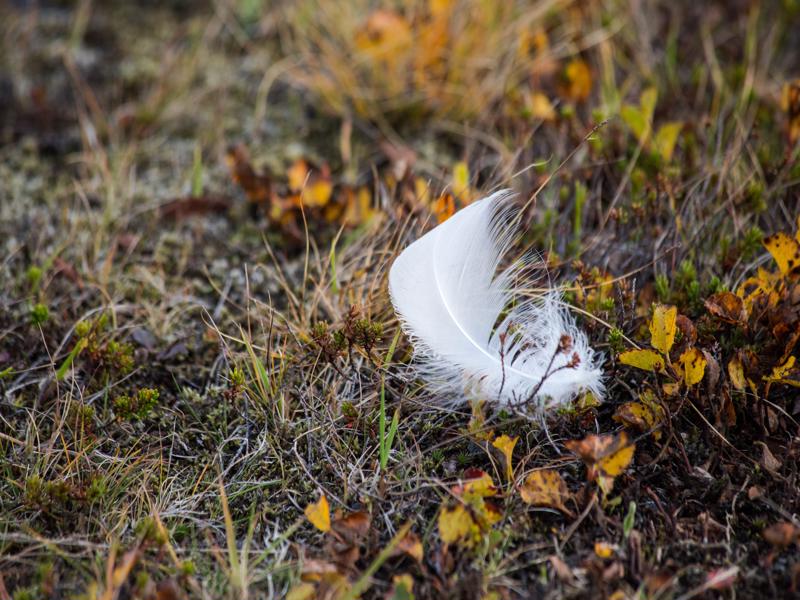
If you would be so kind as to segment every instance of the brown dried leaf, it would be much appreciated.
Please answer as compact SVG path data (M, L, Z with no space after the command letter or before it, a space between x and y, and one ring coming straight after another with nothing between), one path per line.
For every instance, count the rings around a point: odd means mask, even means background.
M613 485L614 478L623 472L632 461L635 450L635 444L630 442L626 433L622 432L617 435L590 435L582 440L570 440L565 443L566 447L581 458L587 467L587 478L591 481L597 480L604 492L608 493Z
M747 314L744 303L742 298L729 291L724 291L713 295L705 300L705 308L715 317L724 322L732 324L741 324L747 321Z
M424 555L424 550L420 538L413 532L409 531L398 543L395 552L407 555L419 563L422 562Z
M245 146L240 143L227 150L225 160L230 171L233 181L241 187L250 202L256 204L267 204L272 196L272 183L269 175L257 173L251 164L249 154Z
M765 540L779 550L787 549L793 543L800 542L800 529L790 522L778 522L766 528L762 533Z
M179 220L198 215L205 215L211 213L221 214L227 212L232 203L230 198L221 196L217 197L211 196L200 196L174 199L161 206L159 210L162 217L170 219Z
M760 463L766 470L773 474L778 472L782 466L782 463L776 458L767 445L764 442L758 441L754 443L762 447L762 454Z
M343 517L337 517L332 524L332 530L343 539L352 543L359 541L365 537L369 531L371 520L370 515L364 511L356 511L347 514Z

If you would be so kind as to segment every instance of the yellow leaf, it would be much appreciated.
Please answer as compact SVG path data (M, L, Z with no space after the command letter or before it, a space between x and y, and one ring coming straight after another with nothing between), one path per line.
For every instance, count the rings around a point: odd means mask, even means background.
M775 260L780 270L781 274L785 275L791 272L800 265L800 244L798 241L786 234L781 232L763 239L763 244Z
M732 384L735 389L740 391L744 391L746 386L746 382L742 363L738 357L734 357L728 364L728 373Z
M454 196L455 196L469 202L469 191L470 187L469 182L470 178L469 169L467 163L463 161L460 161L454 165L453 174L452 188Z
M794 355L790 355L784 363L773 368L773 370L770 376L764 377L765 380L776 381L785 379L795 365L796 359Z
M386 66L395 67L400 59L406 55L413 42L413 35L410 24L401 14L388 9L378 9L371 13L355 38L355 45L364 55L375 61L382 61Z
M662 389L665 395L669 397L674 396L680 391L680 382L667 382L662 385Z
M300 582L289 590L286 596L286 600L311 600L316 597L316 589L313 584L306 582Z
M332 183L326 179L318 179L307 183L302 192L302 199L305 204L312 207L321 207L326 205L331 198L333 187Z
M643 432L647 432L663 422L664 414L662 407L656 402L651 393L647 395L643 393L640 397L640 401L636 402L631 402L624 404L617 409L613 417L618 422ZM661 431L655 430L652 434L657 441L661 436Z
M671 161L672 156L679 136L683 128L683 122L670 122L661 126L658 130L652 141L653 146L656 152L667 162Z
M614 550L613 546L607 543L608 542L599 541L594 543L594 548L595 554L599 557L604 559L609 558L614 555Z
M493 430L486 427L486 416L484 410L485 400L481 399L476 399L470 402L471 412L471 417L467 427L467 430L472 437L478 440L488 441L495 437Z
M305 510L305 514L309 521L318 529L323 532L328 532L331 528L331 522L329 506L327 499L323 493L317 502L309 504Z
M566 485L558 472L554 470L546 469L533 472L526 477L524 484L519 488L520 495L523 502L536 506L546 506L566 511L565 502L570 495Z
M707 361L702 352L696 348L690 348L683 352L678 361L680 368L679 372L687 386L692 386L698 384L703 378Z
M427 181L421 177L417 177L414 181L415 193L415 197L416 201L427 207L431 202L430 188Z
M634 455L635 447L634 443L628 443L627 433L622 432L617 439L614 450L600 460L597 465L599 469L604 476L614 478L623 472L630 464Z
M481 513L480 512L480 516L487 525L489 526L493 525L502 519L502 515L500 511L493 505L485 504Z
M789 145L793 147L800 138L800 79L785 83L782 90L781 107L786 114L787 120L787 129Z
M430 11L432 16L436 17L449 16L452 11L454 4L454 0L431 0L429 4Z
M469 513L463 505L459 504L454 507L449 509L445 508L440 513L438 521L439 535L443 542L447 544L453 543L467 536L472 528L474 523Z
M488 473L479 470L479 476L471 478L463 485L464 493L466 495L474 495L482 498L485 497L490 497L497 494L497 490L491 477Z
M365 187L361 187L357 191L347 188L344 195L346 204L342 220L345 223L349 225L359 225L370 221L381 213L372 207L372 198L369 189Z
M619 355L619 362L626 365L631 366L648 371L654 371L656 372L664 370L664 358L652 350L645 349L643 350L631 350L624 352Z
M651 335L651 346L666 356L672 347L675 341L677 309L673 306L669 307L662 305L656 305L649 328Z
M643 91L640 97L640 105L643 116L648 123L652 122L655 110L657 99L657 89L654 87L649 87Z
M632 460L636 445L629 441L626 433L622 432L618 435L589 435L582 440L570 440L565 443L566 447L581 458L587 467L587 476L589 480L597 480L603 490L607 493L613 484L613 479L625 470Z
M532 116L537 119L540 119L544 121L553 121L556 117L556 112L550 100L544 94L537 92L531 96L528 107Z
M512 457L513 451L518 439L517 437L510 437L504 434L497 437L492 443L493 447L494 447L501 451L504 456L505 462L505 472L507 480L511 481L513 477L513 472Z

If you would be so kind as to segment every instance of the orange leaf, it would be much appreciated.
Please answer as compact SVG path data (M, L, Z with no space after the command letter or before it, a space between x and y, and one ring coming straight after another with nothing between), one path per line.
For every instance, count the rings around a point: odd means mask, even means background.
M587 64L582 60L577 58L570 61L565 67L560 92L565 98L574 102L581 102L586 100L591 92L592 86L592 77L591 72Z
M287 171L288 185L289 189L294 192L299 192L305 184L309 171L306 161L301 158L295 161Z
M398 543L396 550L397 552L405 554L421 564L424 554L422 543L417 535L409 531Z
M595 554L599 557L604 559L609 558L614 555L614 550L613 546L607 543L608 542L599 541L594 543L594 548Z
M436 216L438 223L442 223L452 216L455 212L455 200L452 194L444 193L431 204L431 212Z

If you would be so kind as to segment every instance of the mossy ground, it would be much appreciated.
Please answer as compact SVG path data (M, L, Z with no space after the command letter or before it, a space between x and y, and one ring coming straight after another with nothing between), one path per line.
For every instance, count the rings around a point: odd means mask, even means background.
M126 597L279 598L295 586L316 557L330 560L335 552L302 514L323 492L334 509L367 511L372 525L346 575L357 581L402 524L411 521L426 550L422 563L392 556L374 573L364 597L387 597L396 573L411 573L416 597L730 597L791 597L800 579L796 545L779 552L761 536L769 524L798 521L798 404L788 386L776 386L765 401L737 395L736 422L718 420L721 387L676 402L660 437L638 436L635 459L605 502L589 502L584 469L562 442L619 428L614 411L658 379L617 365L614 354L645 335L649 307L655 299L674 305L697 324L698 343L718 358L746 346L766 362L774 351L766 325L720 330L703 311L707 296L738 285L771 260L761 245L762 234L794 231L800 191L798 148L786 142L793 109L780 106L781 89L799 74L799 9L788 0L766 4L739 2L553 3L545 18L559 67L578 55L592 68L589 96L552 82L566 97L544 121L505 105L521 101L511 93L474 89L492 100L483 114L459 113L449 104L412 104L381 119L382 103L351 111L314 93L314 79L291 71L318 33L279 2L11 2L0 14L0 598ZM547 254L560 280L597 284L606 275L616 283L605 296L572 290L566 295L585 312L582 323L606 358L607 401L595 408L561 410L542 427L497 410L487 415L494 432L518 436L515 465L557 468L576 497L573 516L528 506L508 487L500 520L477 548L444 550L435 525L450 486L471 466L504 480L500 462L469 429L470 407L442 410L408 370L409 343L401 338L391 366L382 363L398 327L386 293L386 271L396 252L430 225L431 214L410 211L396 171L404 160L437 191L450 183L454 163L466 161L475 193L510 184L525 197L542 188L524 215L525 244ZM380 217L352 228L311 211L292 228L280 228L233 183L224 156L237 143L247 147L257 168L281 182L297 157L329 166L336 185L363 185L374 191ZM681 122L680 138L669 159L633 134L618 112L652 86L659 91L652 123ZM381 337L330 358L314 340L315 325L343 328L354 305ZM385 471L379 468L379 406L383 385L389 418L399 406L399 426ZM185 213L168 208L193 196L225 200L213 211L188 202ZM709 574L736 567L736 581L709 589ZM616 546L611 559L595 553L596 540ZM634 531L622 524L634 505ZM764 467L765 447L779 464Z

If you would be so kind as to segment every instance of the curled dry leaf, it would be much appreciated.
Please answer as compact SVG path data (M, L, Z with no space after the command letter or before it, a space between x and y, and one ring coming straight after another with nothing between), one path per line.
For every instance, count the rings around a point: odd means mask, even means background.
M394 553L404 554L410 557L420 564L424 556L424 551L420 538L414 533L410 531L399 541Z
M642 432L647 432L653 430L653 436L657 441L661 436L661 432L656 428L663 422L665 417L663 408L657 402L652 392L647 391L640 395L639 401L635 402L629 402L622 405L617 409L614 415L614 420L626 426Z
M681 346L690 346L694 345L697 339L697 330L693 322L688 317L679 314L676 319L676 327L681 333Z
M778 472L782 466L782 463L776 458L765 442L758 441L754 443L758 445L762 448L762 454L761 459L759 462L767 471L774 474Z
M740 391L744 391L746 386L746 378L744 372L743 365L738 355L732 358L728 364L728 373L731 383L736 390Z
M617 435L590 435L582 440L570 440L565 443L566 447L572 452L581 458L587 468L587 480L592 481L597 481L603 491L607 494L613 486L614 479L628 467L632 460L635 449L635 444L630 442L626 433L622 432Z
M359 541L365 537L369 531L371 520L370 515L364 511L355 511L342 516L337 516L332 523L332 532L342 539L351 543Z
M574 580L575 576L568 564L556 555L550 555L549 560L554 571L559 580L563 582L570 582Z
M251 163L249 154L245 145L239 144L229 148L226 153L225 160L235 183L239 185L244 192L249 202L256 204L265 204L270 201L272 194L272 182L268 174L261 174L256 171Z
M747 316L743 299L729 291L724 291L715 294L706 299L704 304L709 313L724 322L732 324L741 324L746 322Z

